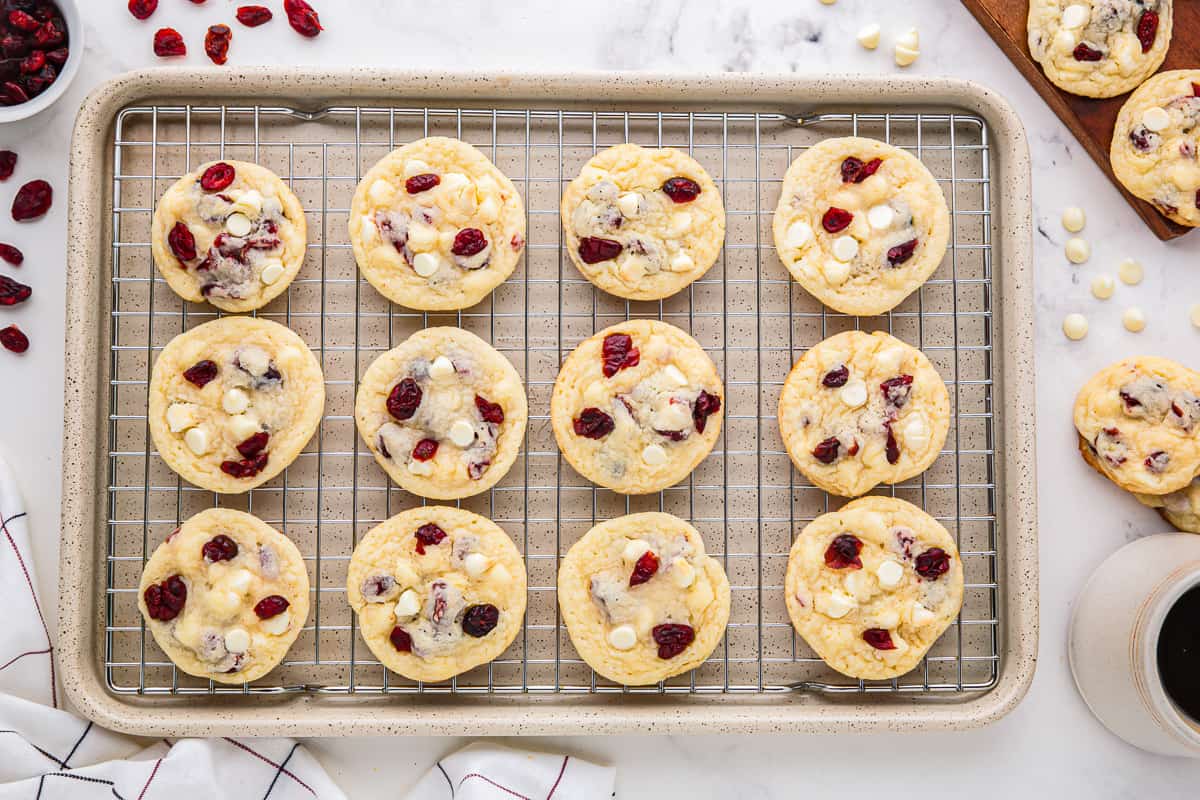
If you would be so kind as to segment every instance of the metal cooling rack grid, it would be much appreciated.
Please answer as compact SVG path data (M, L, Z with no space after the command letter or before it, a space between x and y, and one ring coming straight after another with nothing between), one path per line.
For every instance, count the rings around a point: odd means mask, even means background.
M929 694L983 692L995 686L999 673L998 527L993 415L989 145L986 124L972 114L825 114L802 119L779 113L689 113L447 108L333 108L313 114L282 107L139 106L125 109L117 118L114 149L108 541L104 664L108 688L115 693L151 695L495 693L759 693L783 691ZM529 607L523 632L499 660L443 684L415 684L385 671L360 640L344 596L345 565L359 535L399 510L423 502L389 484L359 442L350 413L358 377L369 362L420 327L455 323L487 338L521 370L530 396L530 427L521 457L500 486L460 504L494 519L511 533L528 561ZM926 351L950 386L954 416L946 450L927 474L889 491L925 507L957 536L968 583L962 614L917 670L899 680L853 681L831 672L791 630L782 597L787 554L796 531L836 502L795 473L779 440L774 403L794 358L826 336L852 327L887 330ZM182 303L156 274L148 248L152 205L171 182L203 161L225 157L259 161L285 178L304 202L310 225L309 259L286 295L258 313L294 328L318 354L326 374L327 414L308 449L282 476L240 498L221 497L181 482L152 450L145 417L148 371L157 353L175 334L216 316L212 308ZM922 290L883 318L857 321L826 310L790 281L772 250L770 222L786 165L807 146L826 136L850 134L877 137L912 151L929 166L947 193L953 220L949 257ZM521 188L530 221L526 257L510 280L479 306L452 314L416 313L388 304L358 275L344 230L351 195L364 170L396 145L433 133L460 137L483 149ZM692 332L718 364L726 384L726 423L716 449L685 483L649 497L626 498L583 482L558 455L548 422L549 395L562 357L593 331L630 317L661 318ZM658 686L627 689L598 679L576 655L558 617L555 593L556 560L596 521L639 510L666 510L693 521L730 574L734 604L726 638L703 667ZM143 561L180 521L212 504L244 508L289 534L304 554L313 584L312 618L282 666L252 686L224 687L179 673L145 632L135 601ZM562 187L597 149L626 141L687 148L712 174L724 195L729 231L721 260L686 292L656 303L629 303L593 290L563 255L557 205Z

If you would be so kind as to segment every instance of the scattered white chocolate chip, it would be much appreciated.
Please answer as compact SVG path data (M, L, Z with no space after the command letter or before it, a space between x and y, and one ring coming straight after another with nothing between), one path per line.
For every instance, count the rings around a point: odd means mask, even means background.
M1142 124L1151 131L1155 132L1159 132L1165 129L1170 123L1170 115L1164 108L1157 106L1153 106L1144 111L1142 117Z
M1096 276L1093 280L1091 286L1092 293L1097 299L1106 300L1111 298L1115 291L1115 280L1111 275L1105 274L1101 274Z
M408 619L414 616L420 611L421 605L421 601L419 596L416 591L410 588L401 593L396 603L394 610L395 617L399 620L403 620Z
M857 42L866 49L873 50L877 48L879 44L881 36L881 26L877 23L871 23L860 29L856 37Z
M408 471L412 474L426 477L432 475L434 468L432 461L420 461L416 459L411 459L407 465Z
M1200 327L1200 304L1193 304L1189 311L1189 317L1192 324L1197 327Z
M627 651L633 648L637 642L637 634L634 628L630 625L620 625L610 631L607 638L610 645L615 649L623 651Z
M253 582L254 575L248 570L244 569L238 569L230 575L227 580L227 584L231 590L243 595L249 590Z
M635 218L639 213L641 202L641 198L639 194L635 192L627 192L620 195L617 201L617 206L624 217L629 218Z
M1125 259L1118 265L1118 276L1121 281L1127 285L1137 285L1143 280L1144 274L1144 269L1140 262L1134 259Z
M664 368L663 373L668 380L677 388L681 388L687 385L688 381L683 372L673 363Z
M246 392L240 388L234 387L226 391L222 399L222 406L226 413L233 415L242 413L246 411L250 404L250 399Z
M500 208L500 201L493 195L489 194L479 203L478 210L478 215L482 221L489 223L494 222L499 218Z
M469 185L470 181L467 176L461 173L452 172L444 175L441 180L440 187L447 192L457 192Z
M168 408L165 416L169 428L172 433L178 433L192 426L195 422L195 413L197 409L196 405L188 403L173 403Z
M473 552L466 555L463 560L464 570L472 577L477 578L487 571L490 564L490 559L481 553Z
M936 615L922 604L914 602L911 613L911 620L914 625L922 626L927 624L935 619Z
M1061 23L1064 28L1071 29L1076 29L1081 28L1089 21L1091 10L1089 6L1081 4L1072 4L1062 11Z
M859 250L859 245L857 240L853 236L843 235L834 240L832 246L832 250L834 257L843 262L848 262L856 256Z
M213 610L215 617L228 618L240 609L242 602L242 595L233 591L213 591L208 593L206 603L209 608Z
M667 235L674 237L680 237L688 231L692 223L692 215L688 212L675 212L671 217Z
M230 420L230 430L238 442L242 442L254 435L260 431L260 425L255 419L244 414L239 414L233 416Z
M831 260L826 263L823 271L827 280L834 285L840 285L844 283L849 276L850 270L850 265L843 261Z
M890 374L897 374L905 358L905 351L900 347L891 347L879 352L876 356L876 364L881 371Z
M236 212L229 215L225 222L226 229L235 237L245 237L252 231L253 225L250 219L242 213Z
M893 224L896 215L894 210L889 205L878 205L869 209L867 216L868 223L873 229L880 230L884 230L888 228Z
M689 271L695 267L695 262L687 252L681 250L673 256L669 266L671 272L685 272Z
M507 584L511 579L511 575L507 569L501 564L497 564L489 570L489 575L492 580L499 584Z
M622 559L629 564L634 564L646 553L652 549L647 541L640 539L629 540L622 552Z
M1143 311L1140 307L1134 306L1125 310L1122 316L1122 321L1124 326L1128 331L1137 333L1142 331L1146 326L1146 319Z
M413 159L406 162L404 166L404 177L411 177L418 174L425 174L430 172L430 168L428 164L418 159Z
M380 205L386 204L393 196L395 191L392 184L381 178L374 181L369 190L369 195L371 199L375 204Z
M455 369L452 360L445 356L439 354L430 364L428 371L431 378L436 381L442 381L454 375Z
M798 221L793 223L788 227L785 238L786 245L791 248L798 249L805 246L813 237L813 231L810 225L802 221Z
M184 440L189 449L197 456L203 455L208 451L209 445L208 435L204 429L200 427L196 427L188 430L184 435Z
M273 285L282 277L285 269L281 260L277 259L269 259L265 261L264 266L260 274L260 280L265 285Z
M430 225L415 222L409 226L407 243L409 248L416 253L429 252L439 244L439 235L437 229Z
M817 611L833 619L839 619L847 615L856 605L855 601L850 597L840 592L834 592L827 595L818 595L815 599L815 606Z
M876 570L877 578L880 586L886 589L892 589L898 586L904 574L903 567L895 561L889 559L882 562Z
M458 419L449 427L448 436L452 443L459 448L465 448L472 444L475 439L475 430L473 425L468 421L464 419Z
M244 628L233 628L226 633L224 637L224 643L227 650L231 653L239 654L244 653L249 649L250 641L249 633Z
M691 586L695 580L695 570L687 560L683 558L676 558L673 563L670 571L672 579L677 587L685 589Z
M647 465L654 466L659 466L667 462L667 454L664 448L657 444L650 444L645 447L642 452L642 459Z
M291 621L290 613L287 609L275 616L260 622L260 628L269 635L281 635L289 630Z
M1078 45L1078 36L1074 31L1066 29L1061 29L1054 35L1054 43L1056 48L1063 51L1071 51Z
M897 66L906 67L914 63L918 58L920 54L919 50L912 49L898 44L895 48L894 59Z
M1069 261L1074 264L1081 264L1086 262L1090 258L1091 252L1090 246L1086 240L1078 237L1073 237L1066 242L1065 249L1065 253Z
M871 582L867 576L860 570L854 570L849 573L844 580L845 587L850 593L855 598L860 602L864 602L870 599L872 592Z
M257 190L251 189L244 192L236 198L232 206L232 210L244 214L249 217L256 217L260 215L263 207L263 195Z
M1077 313L1072 313L1067 315L1064 319L1062 327L1064 334L1071 340L1080 340L1087 336L1088 330L1088 322L1084 315Z
M413 259L413 270L420 276L424 278L428 278L438 272L441 266L441 260L436 254L430 253L417 253Z
M865 404L868 398L868 392L865 382L860 379L854 379L847 382L842 388L839 393L840 400L847 406L851 408L858 408Z
M892 610L884 610L879 612L876 617L876 627L890 630L894 630L900 624L900 616L898 611Z
M914 50L919 49L919 32L917 28L913 27L907 30L898 36L896 40L897 45Z
M1082 208L1076 207L1068 207L1063 211L1062 218L1062 225L1067 232L1077 233L1083 230L1086 224L1086 215Z
M922 451L928 446L930 439L930 428L923 414L917 412L905 424L902 435L904 443L910 448L917 451Z

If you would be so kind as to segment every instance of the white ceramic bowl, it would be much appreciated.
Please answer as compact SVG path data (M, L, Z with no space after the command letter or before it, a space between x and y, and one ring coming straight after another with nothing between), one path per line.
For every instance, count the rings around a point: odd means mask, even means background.
M75 0L53 0L62 13L67 27L69 53L69 57L57 79L45 92L25 103L12 106L0 106L0 123L11 122L28 118L44 110L54 104L66 91L78 72L84 55L84 26Z
M1078 597L1072 617L1069 638L1069 656L1072 673L1087 705L1108 729L1131 744L1159 754L1200 758L1200 722L1183 715L1165 692L1159 675L1157 653L1159 634L1168 611L1187 590L1200 584L1200 534L1170 533L1141 538L1116 552L1100 565Z

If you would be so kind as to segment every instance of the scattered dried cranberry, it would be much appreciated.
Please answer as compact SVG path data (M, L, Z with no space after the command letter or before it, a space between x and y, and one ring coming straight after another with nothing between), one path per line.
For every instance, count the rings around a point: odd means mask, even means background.
M830 464L837 460L840 446L840 440L836 437L830 437L817 445L812 452L813 457L822 463L826 464Z
M833 539L824 553L824 561L827 567L834 569L862 569L863 565L860 556L863 546L863 542L852 534L841 534Z
M873 628L865 630L862 635L863 640L876 649L881 650L891 650L895 649L895 645L891 637L890 632L884 629Z
M237 9L236 14L237 20L242 24L248 27L256 27L264 24L273 18L273 14L270 9L263 6L242 6Z
M34 74L25 77L25 86L31 96L36 96L44 92L57 78L58 74L55 67L48 65L44 65L41 69Z
M923 578L927 580L936 580L949 570L951 564L950 557L943 549L934 547L920 554L916 558L914 564L916 572Z
M1129 135L1130 140L1135 149L1145 152L1150 150L1157 142L1158 136L1143 126L1138 126L1131 131Z
M207 192L219 192L229 187L233 182L236 176L236 171L230 164L219 162L208 167L200 178L201 187Z
M481 604L467 608L462 619L462 626L464 633L476 638L481 638L495 629L499 621L499 610L496 606L489 604Z
M710 394L702 389L692 410L693 423L698 433L703 433L706 427L708 417L718 412L721 407L721 400L719 396Z
M23 353L27 351L29 346L29 338L15 325L11 325L3 329L0 329L0 344L6 349L15 353Z
M659 645L657 653L660 659L668 660L683 652L695 639L695 631L690 625L675 623L667 623L655 626L652 630L652 636L655 642Z
M846 210L836 207L832 207L824 213L822 220L822 224L825 230L830 233L837 233L847 228L853 220L853 214Z
M227 535L219 534L212 539L205 543L202 548L202 555L204 559L212 563L231 560L237 556L239 552L238 544Z
M128 5L128 9L131 14L139 20L147 20L157 9L159 0L129 0ZM34 21L35 27L31 29L29 28L21 27L21 30L31 31L41 26L35 19ZM12 18L12 14L10 14L10 25ZM14 14L22 12L11 12Z
M148 586L143 596L149 615L153 619L165 622L175 619L182 610L186 603L187 595L187 587L180 575L176 574L166 579L159 584Z
M865 163L854 157L847 157L840 166L843 183L861 183L876 173L882 164L882 159L877 158Z
M614 259L622 252L623 247L620 242L614 240L596 237L583 237L579 243L578 253L581 260L588 265Z
M913 255L918 244L918 239L913 239L889 249L887 253L887 259L890 266L895 267L908 261Z
M390 415L401 421L410 419L415 413L421 402L423 394L421 389L414 379L410 377L405 377L391 391L386 402L386 406Z
M30 98L24 87L19 84L12 81L5 81L0 87L0 105L5 105L9 106L27 102Z
M1166 470L1170 462L1170 456L1164 451L1155 451L1148 456L1144 461L1144 465L1147 470L1153 473L1161 473Z
M1143 53L1148 53L1152 48L1156 39L1160 21L1159 14L1153 11L1146 10L1141 16L1138 22L1137 29L1137 38L1141 44Z
M1200 83L1192 83L1193 97L1200 97Z
M481 396L476 394L475 399L475 404L485 422L496 424L501 424L504 420L504 413L500 404L490 402Z
M435 457L439 447L439 442L433 439L425 438L419 441L413 449L412 454L412 459L423 462L427 461Z
M914 379L912 375L904 374L887 380L880 384L880 388L886 402L896 408L901 408L906 404L911 393L911 389Z
M657 555L651 551L647 551L638 559L632 572L629 582L629 586L631 587L643 584L649 581L657 572L660 566L660 561Z
M439 175L431 173L422 173L410 177L406 180L405 185L407 193L412 194L421 193L430 190L440 184L441 180Z
M52 50L46 52L46 58L49 63L60 68L65 65L69 57L70 52L68 48L65 47Z
M304 0L284 0L284 9L290 24L296 32L306 37L314 38L323 30L317 12Z
M578 436L597 440L603 438L613 431L615 426L612 417L597 408L590 407L584 409L578 418L573 420L574 433Z
M828 388L836 388L844 386L847 382L849 377L849 370L847 366L843 364L828 372L822 379L822 385Z
M197 256L196 243L192 233L185 223L177 222L168 235L168 244L173 254L182 262L194 260Z
M226 63L232 36L232 32L229 26L221 24L209 27L205 39L205 52L215 64L222 65Z
M254 477L266 467L269 459L269 454L264 452L251 459L247 458L240 461L226 460L220 466L221 470L232 477L241 479Z
M218 373L218 367L215 362L208 360L202 360L183 372L183 377L191 383L200 388L215 379Z
M153 48L155 55L161 57L170 57L185 56L187 52L186 44L180 32L173 28L162 28L155 32Z
M14 266L20 266L23 262L24 258L23 254L19 249L12 245L4 243L0 243L0 259Z
M623 333L614 333L606 336L602 346L603 365L602 370L605 377L611 378L623 369L636 366L640 363L640 351L634 347L631 336Z
M400 652L412 652L412 641L411 637L403 628L396 626L391 633L389 638L394 648Z
M455 255L469 257L477 254L487 247L488 241L481 230L473 228L466 228L459 231L454 238L451 251Z
M1100 61L1103 57L1102 53L1090 47L1085 43L1080 43L1073 52L1073 57L1078 61L1084 61L1091 62Z
M17 153L9 150L0 151L0 181L4 181L11 177L15 170L18 159Z
M8 33L0 35L0 54L9 59L21 58L29 52L30 48L27 38Z
M886 442L885 451L887 460L889 464L895 464L900 460L901 452L890 421L886 425Z
M22 74L31 75L40 71L46 64L46 52L39 50L34 50L20 62L19 69Z
M12 218L17 221L25 221L38 218L47 213L52 206L53 190L49 183L43 180L37 180L27 183L19 189L12 206Z
M662 190L676 203L686 203L695 200L701 192L701 188L698 183L686 177L676 176L665 181L662 186Z
M29 33L34 31L40 27L41 23L36 17L22 10L14 10L9 12L7 19L10 27L23 32ZM151 2L157 5L157 0L140 0L141 2ZM139 2L139 0L129 0L131 7L135 2Z
M27 301L32 293L31 287L20 283L6 276L0 275L0 306L12 306Z
M438 544L446 538L446 532L434 523L427 523L418 528L414 535L417 542L415 548L417 554L425 555L425 546L433 546Z
M262 599L255 605L254 610L256 614L260 619L264 620L272 618L282 613L288 609L290 605L289 601L285 598L279 595L272 595Z
M246 440L238 444L236 448L243 457L247 459L256 457L267 445L269 441L269 433L260 431L247 438Z
M65 31L58 20L52 18L46 21L34 32L33 41L35 47L42 49L52 49L64 43L66 36Z

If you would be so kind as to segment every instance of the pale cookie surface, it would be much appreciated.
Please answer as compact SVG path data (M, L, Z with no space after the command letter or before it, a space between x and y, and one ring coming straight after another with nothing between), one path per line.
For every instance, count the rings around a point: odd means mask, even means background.
M953 539L943 526L916 506L896 498L873 496L855 500L838 511L822 515L804 528L791 549L786 577L786 604L794 628L830 667L850 677L878 681L901 676L913 670L958 614L963 600L963 566Z
M628 143L606 149L589 160L563 194L560 208L568 253L580 272L597 287L616 296L638 300L660 299L673 295L703 275L717 259L724 241L725 217L721 194L703 167L687 154L672 148L651 149Z
M438 499L456 499L484 492L504 477L516 459L527 425L527 403L524 388L512 363L480 338L457 327L441 327L421 330L374 361L363 376L356 399L355 417L359 432L379 464L398 485L418 495Z
M492 521L463 509L429 506L401 512L372 529L355 548L348 571L347 595L364 638L373 653L386 667L412 680L442 681L496 659L512 642L522 626L526 603L526 575L522 558L508 535Z
M786 379L779 402L779 420L782 438L794 464L810 481L828 492L852 498L866 493L880 483L895 484L925 471L937 458L948 434L950 414L948 391L940 375L921 351L883 332L848 331L826 339L801 356Z
M191 483L216 492L231 494L248 491L279 474L298 456L317 429L323 413L325 396L323 375L317 359L300 338L288 328L268 320L244 317L228 317L203 324L174 338L165 347L154 364L149 392L149 427L156 448L168 466Z
M1114 174L1132 194L1153 204L1163 215L1180 224L1195 227L1200 225L1200 70L1177 70L1156 75L1133 93L1120 112L1115 126L1110 155Z
M1034 60L1040 63L1049 79L1065 91L1086 97L1105 98L1116 96L1137 87L1158 69L1166 57L1172 34L1172 0L1031 0L1027 23L1029 48Z
M571 547L561 564L558 579L559 604L572 641L579 654L599 675L623 685L643 685L657 682L698 667L710 655L723 636L730 614L730 586L720 563L707 555L700 534L687 522L665 513L640 513L609 520L594 527Z
M1200 374L1164 358L1145 356L1120 361L1098 372L1079 392L1074 409L1074 423L1079 435L1080 448L1085 460L1123 489L1138 493L1162 495L1184 489L1200 471Z
M874 316L892 309L923 284L939 266L946 251L949 229L949 215L943 194L932 174L916 157L896 147L871 139L849 137L825 140L801 154L785 173L780 201L773 218L774 241L778 255L793 277L815 298L834 309L850 315Z
M244 312L260 308L285 291L302 267L307 243L307 228L303 208L293 192L271 171L254 163L225 161L205 164L170 187L157 204L152 223L152 251L157 268L174 292L189 302L207 302L228 312Z
M191 518L157 548L144 568L139 589L139 607L156 642L180 669L191 675L227 684L255 681L278 665L297 638L307 619L309 608L309 579L301 553L288 538L250 514L230 509L209 509Z
M684 479L711 451L720 433L724 392L714 364L696 341L673 325L653 320L631 320L605 329L582 342L566 359L557 378L551 401L551 418L557 444L572 467L587 479L623 494L643 494L659 491Z
M477 304L512 274L525 246L526 224L523 202L512 181L476 148L455 138L428 137L400 147L379 161L364 175L353 198L349 222L350 239L363 276L386 298L410 308L426 310L456 310Z

